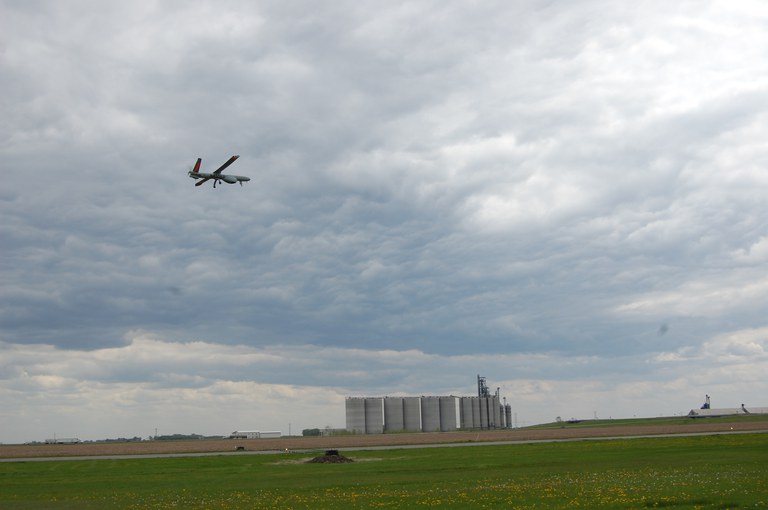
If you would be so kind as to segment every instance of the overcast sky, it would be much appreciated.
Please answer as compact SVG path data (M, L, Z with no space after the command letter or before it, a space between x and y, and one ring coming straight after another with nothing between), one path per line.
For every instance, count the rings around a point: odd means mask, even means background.
M344 427L344 396L475 394L478 373L510 403L520 426L569 418L656 416L687 413L711 394L713 407L768 406L768 7L762 1L357 1L0 1L0 395L0 442L18 442L65 436L92 439L178 433L225 434L237 429L293 431L323 426ZM235 153L242 157L226 171L252 178L246 185L195 186L186 174L198 156L210 172Z

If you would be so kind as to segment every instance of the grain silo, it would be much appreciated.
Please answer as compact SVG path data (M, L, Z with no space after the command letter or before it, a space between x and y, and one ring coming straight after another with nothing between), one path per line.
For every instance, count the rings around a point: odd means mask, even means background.
M347 397L345 401L346 415L346 427L347 431L354 433L362 434L366 432L365 421L365 400L362 398Z
M403 397L403 421L404 425L403 429L406 431L421 431L421 414L420 397Z
M505 404L505 408L506 424L507 428L513 428L511 404Z
M480 414L480 428L485 429L489 428L490 419L488 406L489 400L487 397L478 397L479 402Z
M472 398L470 397L460 397L460 425L462 429L470 429L475 428L473 415Z
M383 398L367 398L364 400L365 418L365 433L370 434L383 433Z
M440 397L439 402L440 431L446 432L447 431L455 431L457 427L456 418L456 398L452 396Z
M480 397L471 397L472 404L473 424L474 428L482 428L482 422L480 408Z
M489 407L493 414L492 418L492 422L489 424L491 428L502 428L502 413L499 399L498 394L490 398Z
M384 431L389 432L398 432L404 430L404 405L402 397L384 397Z
M422 432L435 432L440 431L440 420L439 397L421 397L421 416Z

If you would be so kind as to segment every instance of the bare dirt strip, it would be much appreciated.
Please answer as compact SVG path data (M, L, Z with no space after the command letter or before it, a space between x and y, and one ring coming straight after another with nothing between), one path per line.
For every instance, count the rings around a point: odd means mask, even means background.
M232 439L124 442L102 442L71 444L0 445L0 458L72 457L93 456L138 455L231 452L240 450L256 451L315 450L364 447L458 443L472 443L514 441L561 440L585 438L644 436L649 435L687 434L729 432L768 432L768 422L724 422L710 423L698 421L690 424L676 425L653 425L631 426L536 429L517 429L482 431L466 431L431 433L405 433L315 437L286 437L275 439L254 439L248 440Z

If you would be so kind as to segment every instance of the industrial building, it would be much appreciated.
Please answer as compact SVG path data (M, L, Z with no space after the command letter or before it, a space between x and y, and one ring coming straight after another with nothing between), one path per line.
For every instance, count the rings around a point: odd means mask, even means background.
M501 402L498 388L495 394L490 393L485 383L485 378L478 375L478 396L459 397L455 396L349 397L345 398L346 424L347 431L360 434L378 434L386 432L439 432L454 431L458 429L492 429L512 427L512 417L511 406Z
M81 442L78 438L54 438L50 439L45 439L45 444L77 444Z
M277 438L281 437L281 431L233 431L229 436L230 439L258 439Z
M733 408L712 408L711 403L710 396L706 394L704 403L700 409L692 409L688 414L689 417L694 418L698 418L745 415L768 414L768 407L751 407L747 408L742 402L741 407Z

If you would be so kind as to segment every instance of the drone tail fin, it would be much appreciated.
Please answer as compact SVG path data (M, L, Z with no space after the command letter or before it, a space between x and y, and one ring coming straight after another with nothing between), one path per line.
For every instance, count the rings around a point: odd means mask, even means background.
M198 158L196 162L192 171L194 172L192 173L198 173L201 165L201 158Z

